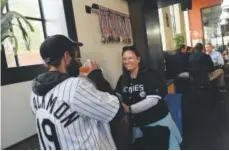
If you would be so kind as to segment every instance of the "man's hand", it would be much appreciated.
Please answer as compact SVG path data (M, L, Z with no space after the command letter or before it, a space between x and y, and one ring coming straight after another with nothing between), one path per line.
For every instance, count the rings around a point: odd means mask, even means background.
M95 60L88 60L85 64L84 66L89 67L89 71L87 73L83 73L84 76L88 76L91 72L95 70L100 69L99 65L97 64Z
M129 111L129 106L123 103L122 104L125 112L128 113Z

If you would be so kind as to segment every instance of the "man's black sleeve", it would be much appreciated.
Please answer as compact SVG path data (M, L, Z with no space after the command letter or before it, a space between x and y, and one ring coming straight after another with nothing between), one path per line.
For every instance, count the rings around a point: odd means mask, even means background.
M122 85L121 84L122 76L120 76L117 83L115 90L115 92L120 93L118 94L122 94Z
M114 95L115 94L113 90L110 85L104 77L101 70L99 69L92 71L88 76L88 78L92 80L95 84L98 90L105 92L107 92Z

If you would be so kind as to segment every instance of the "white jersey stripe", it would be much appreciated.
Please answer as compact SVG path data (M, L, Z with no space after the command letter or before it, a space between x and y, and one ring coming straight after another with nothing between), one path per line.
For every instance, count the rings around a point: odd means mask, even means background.
M107 134L105 133L105 136L108 141L107 146L109 143L109 148L111 148L111 145L108 138ZM102 126L102 127L104 130L105 131L105 129L103 125Z
M97 147L101 149L100 144L98 140L98 138L96 138L96 134L95 133L92 125L94 125L90 123L93 121L89 121L88 123L90 126L91 131L92 129L92 136L94 139L94 141L97 146Z
M86 89L80 86L78 87L81 89L83 90L81 91L85 91L90 95L97 100L101 101L103 100L101 100L92 93L90 92ZM110 106L112 108L117 107L112 105L114 104L108 104L108 106ZM115 103L117 104L117 102L112 102ZM93 100L93 102L94 102L94 101ZM95 103L96 103L96 102L95 101ZM110 110L109 109L109 111L110 111Z
M82 137L85 142L85 144L87 147L89 149L93 147L89 140L90 139L90 135L87 134L87 130L84 128L86 128L84 124L83 123L85 122L80 122L81 130L82 135L83 133Z
M60 144L60 147L63 148L61 142L60 137L58 132L57 134L58 140ZM55 124L55 129L57 129L57 126Z
M106 120L107 119L102 116L100 115L96 115L92 112L94 111L92 111L84 108L88 108L88 106L81 105L79 106L80 103L76 103L78 104L73 104L77 109L79 111L84 113L85 115L93 118L96 119ZM78 101L77 99L76 101ZM84 111L86 111L85 113Z
M99 99L101 98L99 97L94 95L98 93L93 92L95 93L94 94L83 87L81 86L78 87L83 90L84 91L85 91L92 96L97 99L101 101L104 101ZM114 104L109 104L107 105L113 107L111 108L116 107L112 105ZM115 101L111 103L118 104L120 103ZM105 93L107 93L106 91Z
M87 98L91 101L97 105L98 105L101 110L106 110L106 112L109 111L107 112L112 112L114 107L116 107L112 104L107 105L107 107L104 107L106 108L100 106L100 104L99 104L95 101L93 101L98 99L96 98L95 98L93 94L92 94L87 91L88 93L90 95L87 95ZM81 91L86 91L84 88L79 88L83 90Z
M76 132L75 128L76 129L75 123L74 122L72 126L69 126L70 134L73 141L74 142L73 145L74 148L77 148L77 146L79 143L79 141L77 137L75 136L77 136ZM71 110L70 108L70 112L73 112L72 108Z
M108 112L107 114L104 110L103 113L100 109L102 108L97 104L90 104L90 102L88 102L90 101L93 102L90 100L85 96L84 96L77 92L79 96L80 95L82 99L83 97L84 99L83 101L83 99L82 100L78 99L78 101L79 101L86 106L92 110L96 110L95 113L99 112L98 113L98 114L107 116L112 117ZM88 101L84 101L85 100L89 100Z
M67 104L69 102L70 96L71 82L70 84L71 80L72 79L70 79L66 81L66 85L65 90L63 94L63 98L61 99L66 100ZM71 139L70 139L71 143L71 144L70 148L73 149L74 149L74 143L72 138L71 138L72 136L70 132L69 127L67 127L67 129L69 136ZM66 113L65 114L66 116Z
M106 147L105 143L106 145L106 141L104 144L104 142L100 135L98 135L98 138L97 136L99 143L100 141L100 145L102 146L100 146L103 150L107 150ZM92 125L96 124L96 123L91 121ZM93 126L93 128L94 128L94 127ZM94 131L95 131L95 130L94 129Z
M108 116L111 117L111 115L104 113L97 109L95 108L99 105L94 105L94 104L92 105L88 104L91 102L88 102L88 99L82 96L81 99L74 97L77 101L76 105L75 103L73 104L81 108L82 107L84 107L84 111L85 110L88 112L92 113L92 115L97 117L101 119L101 118L105 120L106 120L107 115ZM87 101L88 103L86 103Z
M87 150L87 148L85 144L85 142L83 138L83 135L81 131L82 131L82 129L80 125L80 121L81 121L80 119L78 123L79 131L79 135L81 139L82 145L83 146L85 147L82 149Z
M60 136L58 135L61 135L57 132L58 139L60 144L60 147L63 148L62 143L62 141L60 141ZM60 84L57 89L57 94L56 92L57 96L59 94L60 86ZM54 122L55 123L55 118L53 118ZM56 125L55 126L55 128L58 129Z
M105 103L104 105L102 101L99 107L98 103L99 103L98 101L95 105L94 101L89 100L86 94L82 94L82 92L80 95L80 92L75 92L79 95L78 96L73 98L77 99L77 102L74 102L79 104L77 105L83 104L83 106L92 109L90 110L94 110L93 114L96 114L102 116L106 119L106 118L113 119L111 118L113 114L114 116L115 112L111 110L110 111L110 112L104 110L103 108L106 108L107 106ZM95 97L94 99L96 99ZM111 102L112 104L112 101ZM117 105L116 106L117 108ZM114 110L114 107L113 108Z
M92 141L91 143L92 138L91 135L92 133L90 129L89 128L89 123L85 121L86 122L82 122L82 126L84 127L84 131L86 135L85 136L87 141L88 139L88 142L92 149L93 148L94 148Z
M80 142L78 137L76 137L77 135L76 130L77 132L76 128L77 128L74 122L72 126L71 125L72 129L71 134L73 138L74 135L74 141L75 139L76 143L74 143L74 148L78 148L76 147L78 143L78 147L80 151L81 149ZM75 84L75 80L74 79L69 79L69 82L71 80L71 83L70 88L72 88L74 84L76 85L78 85L79 81L77 81L77 84ZM74 97L74 89L70 89L69 94L70 98L73 97ZM72 111L74 110L70 109L71 112L74 112Z
M59 127L61 138L65 138L62 140L62 142L66 149L67 148L69 151L68 141L66 135L66 133L62 125L59 125ZM59 89L58 93L56 95L63 100L63 96L66 85L67 80L65 83L60 84L58 89ZM58 106L62 103L60 100L58 103L57 101L57 106ZM61 92L63 93L60 93Z
M95 148L97 151L99 148L99 147L97 143L96 144L95 135L93 133L92 127L91 126L89 118L88 120L87 118L85 122L87 126L87 129L91 130L89 131L90 132L86 134L89 136L90 136L89 139L90 142L94 149ZM86 131L86 126L85 129Z
M66 136L66 131L61 124L62 133L63 131L63 136L65 137L66 143L67 148L70 149L68 141L67 136L71 135L70 134ZM62 99L63 101L64 99L65 91L67 84L69 80L66 80L65 84L64 82L64 87L63 85L61 86L65 88L63 88ZM60 92L59 94L61 94ZM57 95L58 95L58 94L57 93Z
M79 143L80 141L79 146L79 147L84 150L85 148L86 150L86 148L83 141L81 134L79 122L82 120L80 118L78 123L77 121L77 125L76 128L78 131L77 135L79 139Z
M100 134L99 137L104 146L104 149L107 150L108 150L109 147L107 146L108 142L105 141L103 137L102 138ZM104 132L102 132L103 134L104 136Z
M90 83L86 80L81 80L83 81L79 84L78 89L76 89L77 94L81 93L79 94L81 95L76 95L75 98L77 98L87 104L89 104L91 105L99 111L97 112L93 112L94 114L101 115L101 111L102 113L103 111L103 116L107 119L106 122L111 120L114 115L115 115L117 111L116 108L119 107L119 101L116 100L118 100L117 97L109 95L108 93L105 93L97 90L97 92L93 94L92 93L93 92L89 90L96 90L94 85ZM106 111L102 108L106 108L111 105L112 103L113 105L113 106L112 110L108 111ZM94 96L93 99L94 101L89 100L87 96L91 94ZM80 88L84 87L85 91L82 91ZM72 103L77 103L80 101L75 101ZM87 99L83 99L82 97L83 96ZM99 97L95 97L96 94ZM88 93L89 91L90 93L90 94ZM95 104L94 102L95 102L97 103ZM105 112L106 115L104 115Z

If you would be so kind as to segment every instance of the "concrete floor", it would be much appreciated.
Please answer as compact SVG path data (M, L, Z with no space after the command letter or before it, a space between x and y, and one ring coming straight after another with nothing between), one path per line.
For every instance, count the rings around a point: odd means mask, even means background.
M184 98L185 105L183 113L183 120L184 140L182 148L185 149L212 150L216 150L214 149L220 150L229 149L229 142L228 144L229 136L229 92L221 92L220 95L222 97L213 99L213 106L209 105L212 103L210 99L206 99L201 106L201 102L200 107L196 107L196 106L190 103L185 102L185 101L195 102L196 97L198 97L198 93L193 93L189 94L188 98ZM205 94L205 97L208 95L210 96L206 98L212 97L211 94ZM201 101L202 100L198 99L196 100L200 102Z

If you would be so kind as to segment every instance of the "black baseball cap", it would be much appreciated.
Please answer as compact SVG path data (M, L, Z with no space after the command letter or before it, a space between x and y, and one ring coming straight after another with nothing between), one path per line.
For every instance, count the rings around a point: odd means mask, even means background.
M49 64L56 61L61 59L64 55L65 52L71 49L75 46L83 46L83 43L79 42L73 41L67 37L63 35L57 34L59 35L54 35L49 37L41 44L40 49L40 54L42 58L46 64Z

